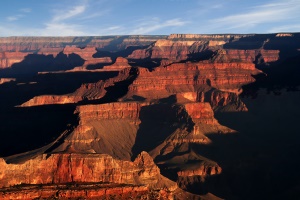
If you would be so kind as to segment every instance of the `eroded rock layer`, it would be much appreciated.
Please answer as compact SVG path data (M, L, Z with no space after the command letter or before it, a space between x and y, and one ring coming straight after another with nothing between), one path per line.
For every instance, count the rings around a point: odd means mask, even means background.
M53 197L62 198L101 198L116 196L121 199L125 199L128 197L135 197L139 198L146 197L151 197L151 195L157 195L164 199L173 198L176 194L178 189L176 183L162 176L159 169L155 164L152 159L146 152L142 152L133 162L127 161L117 160L108 155L100 154L54 154L48 155L44 154L23 163L15 164L6 164L3 158L0 162L1 170L0 188L21 185L15 189L7 190L0 189L0 194L2 198L30 199L37 198L49 198ZM25 194L24 190L28 191Z

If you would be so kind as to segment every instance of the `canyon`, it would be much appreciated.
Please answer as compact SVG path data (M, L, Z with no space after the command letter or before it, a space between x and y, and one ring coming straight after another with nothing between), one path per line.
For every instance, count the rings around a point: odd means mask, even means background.
M139 199L202 199L206 200L227 199L295 199L300 193L298 179L300 175L297 169L300 165L297 153L300 149L297 122L300 118L299 94L300 33L281 34L172 34L168 36L112 36L78 37L6 37L0 38L0 119L0 199Z

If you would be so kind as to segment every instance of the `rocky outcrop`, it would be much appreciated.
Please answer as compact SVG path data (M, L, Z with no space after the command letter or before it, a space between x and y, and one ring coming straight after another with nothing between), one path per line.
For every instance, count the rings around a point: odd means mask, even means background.
M53 55L54 58L61 52L64 50L62 47L53 48L51 47L42 47L44 48L40 48L38 51L38 54L49 56L47 55Z
M94 57L91 57L97 52L95 47L91 47L79 48L75 46L67 46L63 49L63 53L67 55L69 55L73 53L74 53L78 55L85 60L88 60Z
M200 168L192 169L188 169L182 170L177 172L177 175L180 177L199 176L207 176L221 174L222 170L222 168L220 166L216 165L208 165L204 163L201 163L199 167Z
M83 124L91 120L100 120L121 119L130 119L134 121L134 122L138 124L139 118L139 113L142 106L147 104L143 104L135 102L119 102L115 103L103 104L96 105L92 105L78 106L75 112L76 113L78 113L80 119L80 123Z
M27 54L29 53L17 52L0 52L0 69L8 68L12 66L13 64L18 63L19 63L24 60L25 56L29 55Z
M254 82L256 80L251 76L261 72L255 68L254 64L250 63L214 63L200 62L198 63L175 63L165 67L159 67L150 72L146 69L139 69L139 74L137 78L129 88L129 95L134 95L152 99L164 98L173 94L191 92L196 92L203 89L203 87L211 87L226 91L231 90L239 90L244 85Z
M122 57L119 57L115 60L117 61L113 64L108 66L104 66L103 69L103 70L112 71L118 71L128 68L132 67L128 64L128 60Z
M178 177L207 176L219 174L223 171L217 163L199 155L197 145L208 145L213 142L209 138L211 134L233 134L237 132L218 123L218 122L214 117L214 113L209 103L193 102L195 103L182 103L183 112L186 112L185 119L186 117L188 122L184 128L180 128L175 131L169 136L163 142L150 152L150 155L160 164L165 168L173 172L177 173Z
M251 63L251 62L256 64L267 63L275 62L279 60L279 55L280 51L278 50L266 50L262 49L254 50L247 50L229 49L225 49L227 50L222 49L222 50L217 51L216 55L211 59L215 62L247 62Z
M195 53L203 51L207 48L207 42L191 41L179 41L163 40L159 40L153 45L155 46L151 49L152 51L151 58L154 59L159 59L180 60L185 60L188 58L188 54L193 53Z
M241 50L233 49L223 50L224 49L217 51L217 53L215 57L214 55L213 61L216 62L243 62L254 63L257 54L256 50Z
M102 154L63 154L41 155L33 159L17 164L7 164L2 158L0 162L1 171L0 174L0 189L0 196L5 197L26 198L45 197L49 198L55 196L63 198L95 197L103 197L107 196L118 195L123 198L130 195L145 196L150 195L151 191L160 191L161 195L167 195L168 192L171 197L173 192L177 189L176 183L162 176L159 169L154 163L152 159L146 152L142 152L133 162L114 159L110 156ZM23 192L26 188L26 193ZM16 186L15 190L13 186Z
M209 103L186 103L188 104L184 104L185 109L194 122L196 122L208 124L216 124L217 121L214 118L214 114Z
M35 158L19 164L8 164L2 159L0 163L1 168L0 177L0 188L9 187L22 184L56 184L79 183L85 182L88 183L116 183L120 184L145 185L155 189L167 189L171 191L176 190L176 184L173 182L160 175L160 170L154 163L151 157L146 152L142 152L135 160L134 162L118 160L114 159L110 156L101 154L61 154L41 155Z
M239 96L239 94L243 91L239 89L235 90L233 90L223 91L215 89L212 89L208 90L198 90L197 95L197 101L200 102L209 102L214 111L218 111L220 110L233 112L238 111L248 111L248 110L246 106L242 101Z
M16 81L16 79L14 78L0 78L0 85L8 82Z
M191 131L192 135L206 134L213 133L230 133L234 132L234 131L230 129L219 124L217 120L214 117L214 113L209 103L206 103L197 102L193 103L187 103L183 105L188 115L194 123L193 128Z
M260 50L259 53L261 54L262 60L263 58L264 63L268 63L275 62L279 60L279 55L280 51L278 50Z
M76 54L78 55L85 60L83 66L79 66L69 71L87 71L87 67L91 65L95 65L103 63L103 64L107 64L112 63L112 61L110 57L108 57L94 58L93 55L97 53L97 51L95 47L90 47L80 48L73 45L74 46L66 46L63 51L64 54L68 55L72 54Z

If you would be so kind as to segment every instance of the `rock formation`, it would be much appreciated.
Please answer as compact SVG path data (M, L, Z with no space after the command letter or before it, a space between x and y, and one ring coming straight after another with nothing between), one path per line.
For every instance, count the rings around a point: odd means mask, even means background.
M54 184L79 182L100 183L107 183L128 184L137 185L141 184L150 186L156 189L168 189L172 191L176 189L176 184L161 176L159 168L154 163L151 157L146 152L142 152L136 159L134 162L124 161L114 159L110 156L101 154L57 154L47 155L45 154L37 157L22 164L6 164L4 160L1 161L1 183L0 187L7 187L22 184Z
M32 198L39 197L48 198L52 196L69 198L76 197L102 197L111 194L123 196L142 195L147 195L153 190L171 197L173 192L177 189L176 183L160 175L160 171L151 158L146 152L142 152L133 162L117 160L108 155L98 154L63 154L41 155L24 163L14 164L8 164L2 159L0 164L1 168L0 188L18 185L39 185L38 191L35 187L25 198ZM84 183L93 184L102 184L101 186L109 187L115 189L103 190L104 189L87 188L88 192L82 191L78 185L79 189L64 189L66 190L55 195L56 188L51 187L51 185L70 185L75 183L80 184ZM17 190L12 194L0 192L1 197L19 197L25 194ZM133 190L136 190L137 194L133 194Z
M282 166L265 155L276 150L271 148L263 154L255 150L247 152L247 148L257 149L267 146L260 141L264 133L254 138L238 132L252 125L258 118L263 131L268 130L264 123L268 120L268 115L258 116L260 112L252 110L254 106L246 95L256 94L262 83L278 90L279 84L273 84L273 79L289 78L294 86L287 89L297 91L297 67L299 63L300 35L296 33L281 33L277 34L172 34L168 36L119 36L85 37L18 37L0 38L0 93L4 94L0 101L1 132L4 137L8 129L17 135L26 135L22 129L23 125L35 126L37 122L24 120L29 112L49 114L53 108L55 114L70 118L58 131L47 136L52 139L46 142L35 140L27 143L26 151L0 159L0 199L32 199L37 198L82 199L205 199L209 200L220 199L211 193L230 199L245 199L238 194L232 195L231 187L238 187L235 181L246 177L243 169L251 169L257 176L261 175L260 170L266 165L259 165L259 171L252 166L265 160ZM89 80L83 79L69 83L70 87L56 88L78 73L82 75L88 73ZM31 134L46 136L37 126ZM59 84L46 85L47 80L54 82L56 78L61 79ZM55 126L53 118L49 118L48 126ZM282 143L283 147L292 151L295 145L286 146ZM35 149L30 149L33 142L38 144ZM239 118L244 119L244 124L239 125ZM270 172L262 181L269 180ZM0 138L3 145L7 138ZM17 119L19 128L13 125ZM287 77L281 72L290 72ZM248 177L249 183L253 184L252 179ZM292 104L299 101L287 101ZM26 70L32 72L25 75ZM272 136L275 142L277 136ZM91 81L90 74L94 77Z
M86 100L98 100L105 96L107 91L106 92L106 88L114 86L114 84L120 82L124 81L129 80L132 78L133 74L131 73L132 69L127 67L128 68L120 67L118 65L119 69L124 69L119 71L119 75L113 78L103 81L101 80L95 83L87 83L80 85L82 86L72 93L63 95L43 95L35 97L20 105L22 107L26 107L42 105L55 104L66 104L75 103ZM115 69L114 65L113 68Z

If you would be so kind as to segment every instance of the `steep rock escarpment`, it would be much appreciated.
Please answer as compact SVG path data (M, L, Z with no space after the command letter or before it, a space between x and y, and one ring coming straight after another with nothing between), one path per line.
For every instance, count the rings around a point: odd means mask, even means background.
M76 182L113 183L138 185L141 184L159 188L168 188L172 190L176 189L176 184L161 176L159 168L154 163L150 156L146 152L142 152L135 160L134 162L117 160L108 155L100 154L53 154L49 155L45 154L39 156L33 159L17 164L7 164L2 158L1 163L1 171L0 188L22 184L54 184L52 183L62 184ZM166 180L163 182L158 182L162 180Z
M26 198L33 198L35 195L50 198L57 189L52 187L55 183L58 187L63 187L69 184L68 188L64 188L61 192L57 193L58 197L72 198L77 197L105 197L115 192L115 195L121 195L132 194L133 189L137 189L137 195L146 195L153 191L161 191L157 193L165 196L165 198L172 198L176 192L177 184L162 176L159 169L155 164L150 156L146 152L142 152L133 162L127 161L117 160L108 155L100 154L54 154L48 155L44 154L23 163L15 164L7 164L2 158L0 162L1 169L0 178L0 195L4 197L8 195L12 195L19 198L25 195L23 191L16 188L14 192L10 194L10 189L6 187L18 186L26 188L26 184L29 189ZM91 188L88 187L81 183L87 183L91 185L96 184ZM39 184L38 190L30 189L30 187L34 187ZM74 183L78 184L74 188L70 188Z

